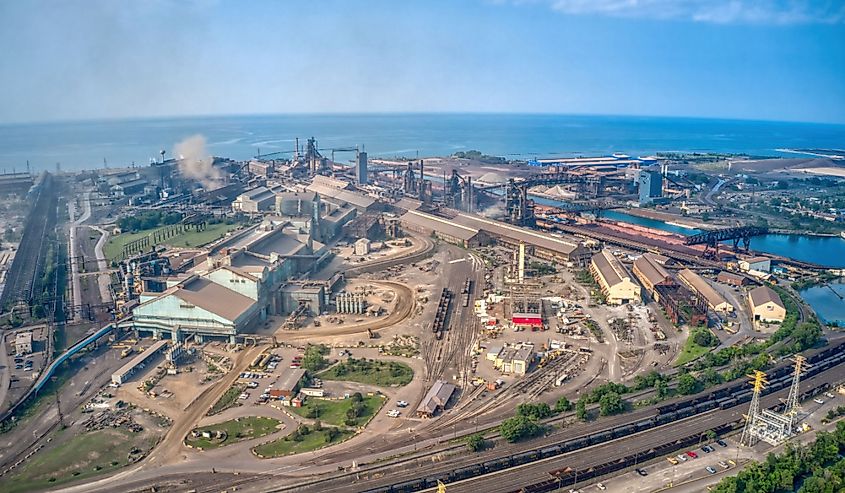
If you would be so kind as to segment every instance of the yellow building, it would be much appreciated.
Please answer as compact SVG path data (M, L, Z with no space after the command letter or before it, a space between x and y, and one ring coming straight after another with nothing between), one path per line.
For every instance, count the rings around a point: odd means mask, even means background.
M662 285L671 285L675 284L672 277L663 265L669 258L651 253L645 253L633 262L633 272L642 285L655 301L659 301L655 286Z
M605 249L592 257L590 265L590 270L606 299L608 304L618 305L636 302L641 299L641 287L633 281L630 274L618 259Z
M749 291L748 296L753 319L754 321L782 323L786 315L786 310L784 305L778 294L773 290L767 286L760 286Z

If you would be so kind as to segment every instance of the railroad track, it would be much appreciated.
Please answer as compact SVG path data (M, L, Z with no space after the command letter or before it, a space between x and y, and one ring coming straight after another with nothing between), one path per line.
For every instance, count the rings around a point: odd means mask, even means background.
M745 405L751 398L751 389L743 379L716 387L705 393L637 410L627 414L605 418L595 424L578 424L564 430L559 430L544 438L539 438L527 443L507 444L500 445L489 451L470 456L458 454L440 462L431 460L444 452L439 450L394 463L366 466L352 475L362 478L357 481L346 474L331 478L322 478L301 485L272 488L265 491L319 491L327 493L353 490L377 493L419 491L436 485L436 481L440 480L447 484L473 477L503 471L529 463L613 441L612 450L631 449L634 445L622 446L617 439L632 440L635 433L654 432L662 444L684 436L674 431L676 422L699 423L698 419L708 419L706 430L728 422L726 417L743 414ZM813 386L837 382L845 378L845 343L839 343L811 353L807 355L812 365L804 377L802 388L805 392ZM768 371L770 385L764 398L777 404L782 394L788 391L791 380L792 365L785 362ZM592 453L576 455L601 461L601 456ZM665 433L660 430L649 431L672 423ZM419 472L423 466L425 470L424 478ZM533 483L529 479L524 485Z

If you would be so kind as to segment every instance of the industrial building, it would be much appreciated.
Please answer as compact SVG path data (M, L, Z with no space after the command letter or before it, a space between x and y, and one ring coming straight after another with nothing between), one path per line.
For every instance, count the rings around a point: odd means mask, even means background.
M316 177L306 188L308 191L317 193L324 199L340 206L348 205L354 208L360 213L375 212L378 208L376 200L362 193L336 187L334 183Z
M748 298L753 320L768 323L772 322L777 323L783 322L786 316L786 309L779 295L773 290L767 286L760 286L749 291Z
M637 178L639 201L640 205L647 205L662 197L663 191L663 177L659 171L641 170Z
M518 248L520 243L524 243L528 254L555 263L567 265L585 266L592 252L578 240L565 238L527 229L468 213L456 213L451 217L445 217L417 210L408 210L400 219L402 227L408 230L426 234L433 234L445 241L469 248L494 242L510 248Z
M15 340L15 350L16 354L20 355L24 355L32 353L32 331L25 331L16 333Z
M635 260L633 264L633 272L644 288L655 301L660 300L656 290L656 286L669 286L675 283L673 278L663 265L669 258L651 253L645 253Z
M505 347L500 349L493 359L495 368L505 374L511 374L520 376L524 376L528 371L534 359L533 345L525 345L517 347Z
M729 272L725 271L721 271L717 276L717 282L737 287L745 286L748 282L748 279L743 276Z
M234 343L235 335L253 326L266 315L252 298L197 275L193 275L162 292L150 296L142 293L140 304L133 309L132 325L135 330L144 333L150 333L155 337L162 337L166 335L178 340L180 334L194 334L199 342L208 337L217 338L225 338Z
M457 389L455 385L449 383L441 380L437 380L421 402L416 411L417 417L429 418L433 417L438 413L444 410Z
M368 157L366 152L360 151L357 156L356 167L355 169L356 181L359 185L364 185L368 184Z
M273 210L276 200L276 196L273 191L265 187L261 186L249 190L239 195L232 203L232 208L235 212L256 213L268 212Z
M605 249L592 257L590 265L591 273L598 284L608 304L617 305L638 302L641 298L641 288L632 278L623 264L606 249Z
M746 272L752 272L752 271L768 273L771 272L771 259L763 256L760 256L738 261L739 269Z
M696 273L688 269L679 270L677 277L687 287L701 296L707 301L709 309L716 312L727 313L734 311L734 307L703 278Z
M120 385L126 382L143 366L150 363L155 357L164 352L169 342L165 340L159 340L147 349L138 354L122 367L112 374L112 383L116 385Z
M354 244L354 251L355 255L366 255L370 253L370 249L371 243L369 239L365 238L359 238Z
M306 370L302 369L286 369L280 376L274 387L281 397L289 399L296 396L306 375Z

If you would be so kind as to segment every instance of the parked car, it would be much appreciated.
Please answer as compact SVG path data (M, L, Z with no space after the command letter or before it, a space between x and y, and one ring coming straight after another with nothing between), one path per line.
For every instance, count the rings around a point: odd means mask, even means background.
M711 446L707 445L704 446L700 448L706 453L709 453L714 451L714 450Z
M681 454L680 454L676 456L678 460L682 461L680 462L685 462L687 461L687 457Z
M707 472L711 474L715 474L717 470L710 466L708 466L705 468Z
M634 470L641 476L647 476L648 474L649 473L645 470L641 468L638 468Z
M813 401L818 404L824 404L824 400L823 400L819 398L814 398Z
M387 411L387 415L392 418L396 418L400 416L401 414L401 412L395 409L394 409Z
M717 439L716 442L719 445L723 447L727 447L727 443L723 440L721 439Z
M719 461L718 464L718 465L724 469L728 469L730 467L727 463L723 461Z
M827 392L824 394L827 398L831 399L835 398L835 395L829 392Z
M698 457L698 454L692 451L687 451L686 454L689 457L694 459Z
M676 465L680 462L679 461L677 458L669 456L667 459L671 464Z
M405 400L401 400L397 402L396 405L401 408L407 407L409 405L408 402L404 401Z
M607 489L605 488L607 487L600 482L596 485L598 489L603 491Z

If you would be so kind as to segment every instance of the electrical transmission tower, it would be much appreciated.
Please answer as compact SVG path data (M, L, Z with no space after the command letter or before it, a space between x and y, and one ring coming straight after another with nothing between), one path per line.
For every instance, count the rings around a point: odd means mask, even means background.
M800 409L799 402L799 393L800 377L802 372L808 365L805 357L798 355L794 359L795 365L792 383L784 412L784 414L790 418L791 422L791 427L790 431L792 431L797 424L797 417Z
M757 441L757 437L754 430L757 425L757 419L759 415L759 403L760 395L764 387L768 383L764 372L756 370L754 374L748 376L752 378L753 392L748 414L746 417L746 422L741 436L740 443L749 446L753 446Z

